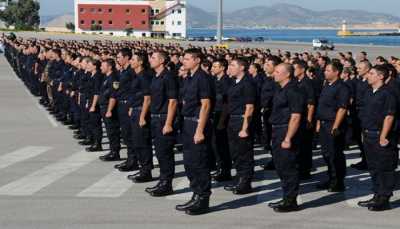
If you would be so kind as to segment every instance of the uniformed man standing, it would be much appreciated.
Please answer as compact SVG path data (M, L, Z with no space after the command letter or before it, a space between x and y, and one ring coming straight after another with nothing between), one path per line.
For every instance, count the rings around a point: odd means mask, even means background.
M89 113L87 108L86 107L87 102L89 98L88 97L88 93L90 74L87 69L88 61L88 57L86 57L81 60L80 66L81 64L81 69L78 74L79 74L79 89L78 102L80 109L80 120L81 134L84 139L78 143L82 145L87 145L89 146L93 144L93 139L90 138L89 121ZM78 139L81 136L77 136Z
M115 65L115 61L112 59L107 59L101 63L101 71L106 77L104 82L101 87L100 92L99 102L101 115L104 123L109 141L110 151L107 155L100 156L100 160L105 161L115 161L120 160L120 147L121 149L120 140L120 127L119 123L117 110L115 106L116 101L110 98L113 91L113 87L119 83L119 76L116 72Z
M299 151L300 144L299 139L299 128L304 112L305 102L300 90L297 85L298 83L293 79L294 70L292 66L288 64L280 64L275 68L274 75L274 79L279 85L274 94L273 105L270 121L272 125L272 146L273 158L277 173L282 183L283 195L283 199L277 202L268 204L277 212L288 212L298 210L297 198L299 191L299 173L297 167L297 158Z
M396 183L396 178L395 171L398 165L398 152L397 147L398 137L395 130L396 100L394 96L384 83L388 79L389 75L388 70L382 66L375 66L370 71L368 75L368 82L371 87L366 93L364 98L365 106L363 110L366 114L362 118L364 148L372 183L372 190L375 196L371 199L366 201L362 201L358 203L359 206L366 207L371 211L382 211L390 209L390 205L389 200L393 193Z
M253 119L252 121L256 103L257 87L253 80L250 76L246 75L248 64L245 59L234 59L229 66L229 71L235 82L230 89L228 95L229 113L230 117L228 127L228 134L229 144L233 166L236 170L236 179L234 184L225 186L225 190L234 192L232 194L240 195L247 194L252 192L251 182L254 175L254 161L253 138L254 130L252 125Z
M213 62L211 72L214 78L213 80L215 85L216 94L216 98L214 110L212 117L213 121L213 140L212 144L215 155L216 156L218 169L216 174L213 175L213 179L218 182L229 181L232 179L231 174L232 162L229 149L229 145L227 131L227 126L229 118L228 95L229 90L233 82L225 73L227 66L226 60L217 60Z
M195 49L189 49L185 51L183 64L185 68L190 71L190 75L186 78L185 87L183 98L183 102L182 115L184 116L183 135L183 150L184 162L186 174L190 182L190 187L193 192L192 200L182 205L177 205L176 209L180 211L184 211L189 215L197 215L206 213L209 209L209 200L211 193L211 179L208 158L208 141L210 141L210 115L212 111L212 103L214 94L209 76L201 70L200 65L202 61L202 54L201 50Z
M88 61L88 70L90 74L89 84L88 89L88 100L86 106L89 113L89 130L91 138L93 142L92 146L86 148L86 151L91 152L103 151L102 144L102 137L103 133L102 128L101 115L99 106L98 101L99 101L100 89L103 83L104 79L103 75L100 72L100 63L94 59L90 58Z
M298 157L300 177L301 180L305 180L311 178L312 160L312 149L314 133L314 129L315 99L315 94L312 82L306 75L307 63L299 60L293 63L294 69L294 76L296 77L299 89L300 89L302 94L305 98L306 103L305 104L306 107L305 112L302 116L300 131L300 140L302 144L302 147L300 147Z
M131 91L129 101L130 106L129 113L131 121L133 148L140 164L140 171L138 175L129 177L134 183L143 183L152 181L153 157L151 132L150 131L150 114L151 92L150 88L151 86L152 76L149 72L149 62L147 53L136 53L131 57L130 65L134 72L131 84Z
M346 173L346 164L344 152L346 127L345 118L350 101L350 93L349 89L339 78L343 68L341 64L337 62L333 62L327 65L325 72L326 81L321 93L317 110L317 124L316 131L319 132L321 147L321 152L328 167L328 181L318 184L316 188L323 189L328 189L329 192L343 192L345 189L344 180Z
M144 190L152 196L160 197L169 195L173 193L172 184L175 172L175 161L173 148L176 141L176 127L174 124L177 113L178 93L178 81L177 76L173 75L166 67L169 61L168 54L161 51L153 53L150 59L150 65L154 72L152 79L150 90L151 92L151 104L150 108L151 114L151 133L154 139L153 143L154 143L155 152L160 168L160 176L159 181L156 186L147 188Z
M360 150L361 161L355 164L352 164L351 167L360 170L367 170L367 163L365 153L363 149L362 138L361 139L362 133L362 128L361 123L362 115L365 115L366 113L362 111L364 104L364 96L366 92L370 87L368 83L367 78L369 72L371 68L371 63L367 60L362 60L357 66L358 76L354 78L355 83L354 102L354 107L355 115L353 115L352 125L353 131L353 136L359 146Z
M118 110L119 121L120 121L121 134L123 141L127 147L127 153L128 157L126 161L121 164L116 165L115 168L122 172L126 172L135 171L139 169L138 163L137 156L133 148L131 121L129 115L129 103L131 82L133 77L133 73L130 67L130 60L132 57L132 53L130 49L124 48L119 51L117 58L118 63L121 67L120 71L119 84L114 85L115 90L111 97L116 100L118 104L117 108ZM107 113L107 117L113 114Z
M277 85L273 78L273 74L276 66L282 62L280 58L276 56L272 56L267 58L263 68L265 73L266 78L265 79L261 89L260 101L262 118L263 122L263 128L265 147L265 151L271 151L271 134L272 130L271 125L269 121L272 109L272 105L273 98ZM273 160L269 160L271 161L266 162L264 168L266 170L274 170L275 168Z

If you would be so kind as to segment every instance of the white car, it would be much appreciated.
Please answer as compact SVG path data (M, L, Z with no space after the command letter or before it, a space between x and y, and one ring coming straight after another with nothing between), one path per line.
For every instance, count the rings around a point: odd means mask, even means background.
M334 50L335 48L334 44L328 40L326 39L314 39L312 43L314 51L315 50Z

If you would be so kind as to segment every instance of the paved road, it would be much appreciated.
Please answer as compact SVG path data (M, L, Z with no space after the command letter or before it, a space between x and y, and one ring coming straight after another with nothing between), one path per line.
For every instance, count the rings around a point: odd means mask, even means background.
M275 172L264 172L257 166L255 188L257 192L244 196L235 196L224 191L222 187L215 185L211 202L213 212L207 215L190 217L174 210L174 206L185 201L190 195L187 188L188 184L183 172L182 155L177 153L177 177L174 182L176 194L166 198L151 198L142 190L149 185L134 184L126 179L126 175L114 171L112 163L100 162L97 158L101 153L88 153L72 139L70 130L56 123L37 103L37 99L30 96L22 84L11 71L4 58L0 56L0 201L0 229L46 228L50 229L79 228L107 229L112 228L212 228L304 228L309 229L316 228L363 228L398 228L400 224L400 192L396 191L394 210L381 213L372 213L356 206L357 200L368 197L369 181L368 174L349 169L347 181L347 191L343 194L332 194L314 189L315 182L324 178L326 168L322 164L322 157L315 151L316 169L314 179L302 185L302 195L298 198L304 209L300 212L285 214L277 214L267 207L268 202L277 200L281 194L280 185ZM350 149L347 154L349 164L358 160L358 149ZM256 149L258 166L266 157L261 150Z

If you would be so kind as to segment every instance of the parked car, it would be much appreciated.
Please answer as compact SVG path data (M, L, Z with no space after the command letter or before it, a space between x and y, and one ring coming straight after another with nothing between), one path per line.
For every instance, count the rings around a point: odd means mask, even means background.
M264 37L257 37L253 40L256 42L264 42L265 41Z
M326 39L314 39L312 43L314 51L315 50L334 50L335 48L334 44L328 40Z

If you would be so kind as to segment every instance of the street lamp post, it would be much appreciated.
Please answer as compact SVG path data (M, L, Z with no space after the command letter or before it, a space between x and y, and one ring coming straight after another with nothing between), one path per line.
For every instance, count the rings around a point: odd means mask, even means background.
M217 0L219 1L218 4L218 21L217 36L217 40L218 44L220 44L222 43L223 29L223 0Z

